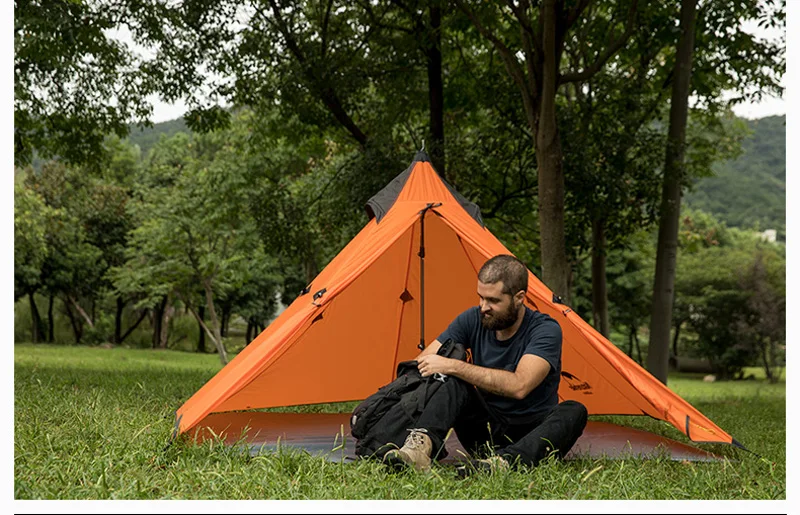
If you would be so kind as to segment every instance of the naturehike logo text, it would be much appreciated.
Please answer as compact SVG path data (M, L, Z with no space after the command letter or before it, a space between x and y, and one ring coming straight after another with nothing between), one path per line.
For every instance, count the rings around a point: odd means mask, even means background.
M567 372L561 371L561 376L566 380L568 388L574 391L584 391L585 394L590 394L593 392L587 391L592 389L588 382L582 381L577 377Z

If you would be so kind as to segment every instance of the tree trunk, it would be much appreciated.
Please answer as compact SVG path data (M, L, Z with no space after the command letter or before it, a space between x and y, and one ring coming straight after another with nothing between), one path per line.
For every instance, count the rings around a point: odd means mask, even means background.
M154 349L158 348L160 344L162 323L163 321L163 317L167 301L167 296L165 295L159 303L158 303L153 311L153 324L152 347Z
M143 309L141 315L137 320L121 337L118 344L122 344L127 337L134 331L137 326L141 323L148 313L148 309Z
M198 339L197 352L200 353L206 353L205 338L205 332L201 324L198 320L199 335ZM205 306L201 305L198 308L198 317L200 321L204 320L205 314Z
M82 336L82 329L80 321L76 318L71 309L69 301L64 297L63 300L64 306L72 327L74 332L75 338L76 343L80 343Z
M433 167L442 177L446 177L445 162L444 127L444 118L443 113L444 109L441 42L441 20L442 14L440 2L436 0L430 5L430 26L427 34L429 41L426 49L430 124L430 139L429 151Z
M213 334L210 334L214 344L218 350L220 359L222 364L226 365L228 361L227 355L222 338L220 327L220 323L214 306L213 297L213 292L208 281L204 281L203 287L204 286L206 297L206 306L208 310L210 318L212 324Z
M69 295L67 297L69 301L83 319L89 326L90 328L94 328L93 320L89 316L86 312L78 303L76 299L73 296Z
M633 340L635 344L636 349L638 358L638 362L641 366L643 364L643 360L641 350L641 348L636 329L635 328L632 334L633 334Z
M38 311L33 292L28 293L29 298L31 315L32 319L32 343L38 343L42 340L43 334L42 325L42 321Z
M772 343L768 340L762 342L762 358L764 366L765 375L769 383L773 383L777 381L773 378L773 373L770 362L769 349Z
M538 206L540 230L540 246L542 270L542 280L554 293L562 298L564 303L569 303L568 276L569 265L567 261L564 222L564 178L562 165L563 157L556 121L556 103L557 81L559 69L556 31L557 15L555 0L546 0L541 10L543 34L541 89L534 129L535 147L538 171Z
M678 353L678 346L679 338L683 322L683 320L678 320L675 324L675 331L673 336L672 347L672 353L677 359Z
M670 117L663 179L658 238L647 368L651 374L665 384L667 384L669 344L673 303L682 182L684 175L684 164L685 142L691 79L692 56L693 52L697 0L683 0L681 5L680 24L681 31L678 42L670 111Z
M231 313L231 305L227 302L222 305L222 312L221 319L220 330L222 337L228 337L228 330Z
M253 324L252 319L249 318L247 321L247 327L245 337L245 345L247 345L252 341L251 338L251 333L253 328Z
M175 308L167 299L167 303L163 311L163 319L161 325L161 329L159 337L159 349L166 349L168 342L169 326L169 322L174 314L175 312Z
M116 299L115 326L113 341L118 346L122 341L121 335L122 333L122 318L124 307L124 303L122 297L118 295Z
M636 329L632 327L629 328L628 337L628 349L626 353L632 360L633 358L633 336Z
M54 295L50 293L49 297L48 310L48 336L47 340L50 344L54 342L54 317L53 313L54 305Z
M316 260L313 254L313 251L309 251L306 255L304 262L304 268L306 280L306 284L310 284L319 273L319 270L317 266ZM310 249L311 247L311 241L306 241Z
M609 333L608 303L606 269L606 248L605 221L601 218L597 218L593 221L592 234L592 299L594 327L604 336L608 339Z

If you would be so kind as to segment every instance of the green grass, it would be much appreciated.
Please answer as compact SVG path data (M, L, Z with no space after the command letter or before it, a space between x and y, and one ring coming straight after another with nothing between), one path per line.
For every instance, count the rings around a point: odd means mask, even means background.
M681 463L662 458L647 460L581 460L545 463L536 468L458 480L452 467L436 466L431 474L389 474L379 463L332 463L295 450L253 457L213 441L197 446L179 441L163 451L172 431L174 411L221 367L216 356L166 351L55 346L20 344L15 345L14 489L16 499L552 499L786 499L785 383L768 384L760 380L706 383L692 377L671 377L669 386L762 458L727 446L703 446L731 459L721 463ZM606 420L640 427L687 443L687 438L666 423L645 417L602 417ZM342 410L341 404L302 408L317 411Z

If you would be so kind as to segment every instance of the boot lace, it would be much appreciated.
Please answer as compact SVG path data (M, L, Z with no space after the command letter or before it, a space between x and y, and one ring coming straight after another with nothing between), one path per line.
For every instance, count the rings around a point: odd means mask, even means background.
M409 429L410 433L406 439L404 443L404 447L411 449L417 449L423 447L425 442L424 436L426 436L427 430L423 428L418 428L414 429Z

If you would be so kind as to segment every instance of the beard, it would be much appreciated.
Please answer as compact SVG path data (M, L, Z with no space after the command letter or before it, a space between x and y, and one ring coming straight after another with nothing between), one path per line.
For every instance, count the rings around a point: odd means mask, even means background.
M491 314L481 314L481 323L484 328L488 330L502 330L507 329L514 325L518 318L518 311L519 305L512 300L507 310L499 313Z

